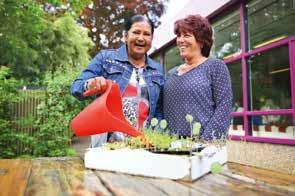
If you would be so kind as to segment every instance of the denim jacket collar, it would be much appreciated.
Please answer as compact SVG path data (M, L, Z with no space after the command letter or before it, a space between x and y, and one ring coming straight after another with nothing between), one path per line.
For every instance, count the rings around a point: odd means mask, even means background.
M117 60L124 62L129 62L127 50L127 46L126 44L122 44L120 48L118 48L118 52L116 57L116 61ZM152 61L152 59L147 56L147 53L146 55L145 54L146 58L147 67L149 67L153 69L157 69L157 65L156 63Z

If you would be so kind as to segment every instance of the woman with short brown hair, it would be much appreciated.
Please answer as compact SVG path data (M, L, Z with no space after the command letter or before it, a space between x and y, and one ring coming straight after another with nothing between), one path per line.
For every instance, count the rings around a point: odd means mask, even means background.
M210 53L211 47L213 42L212 37L212 29L207 19L199 15L190 15L185 18L176 21L174 27L174 32L177 36L177 45L179 49L181 57L184 59L185 63L169 71L164 87L164 117L168 122L169 130L173 133L183 136L190 136L192 131L190 123L186 122L186 115L190 114L193 118L193 122L199 122L201 126L200 134L201 138L207 140L218 139L227 134L231 119L230 114L232 110L232 94L230 74L224 62L218 59L208 58Z

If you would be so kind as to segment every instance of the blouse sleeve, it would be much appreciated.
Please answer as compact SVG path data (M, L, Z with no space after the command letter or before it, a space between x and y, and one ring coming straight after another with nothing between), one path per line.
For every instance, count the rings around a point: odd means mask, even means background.
M211 75L212 85L212 89L213 101L215 105L215 109L214 113L206 127L204 128L203 137L205 140L220 139L223 135L227 135L230 124L231 116L230 116L232 109L232 103L233 95L232 91L230 74L226 65L223 61L217 61L212 66L212 71Z

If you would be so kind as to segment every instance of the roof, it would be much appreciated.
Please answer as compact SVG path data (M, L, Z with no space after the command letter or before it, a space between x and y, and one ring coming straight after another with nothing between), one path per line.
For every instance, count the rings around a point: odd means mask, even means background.
M227 3L231 1L229 0L210 0L206 1L202 0L190 0L175 16L168 21L162 24L157 28L155 29L152 47L149 52L150 54L159 49L169 42L173 40L175 37L173 30L174 26L174 22L179 19L191 14L199 14L202 16L206 17Z

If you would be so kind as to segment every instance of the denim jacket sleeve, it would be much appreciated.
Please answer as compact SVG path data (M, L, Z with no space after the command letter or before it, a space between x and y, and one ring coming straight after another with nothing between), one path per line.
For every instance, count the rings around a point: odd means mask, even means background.
M84 99L83 94L85 90L84 87L85 82L89 79L99 76L102 76L103 74L102 64L103 62L104 57L103 52L99 52L93 59L88 66L72 84L71 89L71 91L72 95L76 97L77 99L82 100Z

